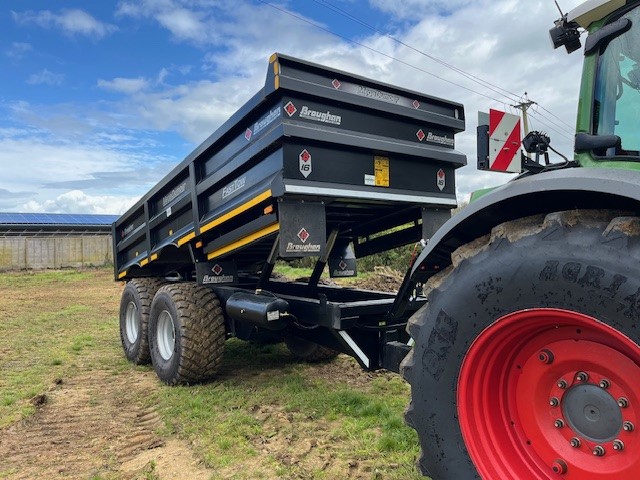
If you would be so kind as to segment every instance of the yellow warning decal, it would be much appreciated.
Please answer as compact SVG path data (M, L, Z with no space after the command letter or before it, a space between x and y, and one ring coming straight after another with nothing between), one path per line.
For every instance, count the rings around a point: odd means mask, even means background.
M120 279L126 276L127 275L127 271L126 270L122 272L118 275L118 279Z
M374 159L375 183L376 186L389 187L389 157L375 156Z

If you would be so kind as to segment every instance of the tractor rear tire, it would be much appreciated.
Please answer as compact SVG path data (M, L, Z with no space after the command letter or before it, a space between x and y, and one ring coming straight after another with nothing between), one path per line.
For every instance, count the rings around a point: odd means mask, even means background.
M411 402L406 414L407 423L417 431L423 451L418 463L420 471L436 480L493 479L512 478L534 480L564 478L564 473L583 480L630 480L640 473L640 351L640 219L609 211L571 211L526 218L499 225L490 234L458 249L452 255L453 265L427 282L428 303L410 319L408 330L416 344L402 364L403 375L411 386Z
M285 337L285 343L290 352L297 358L306 362L313 363L326 362L332 360L338 356L340 352L336 350L329 348L291 334L287 334Z
M121 299L119 318L121 342L126 358L135 364L148 364L150 360L150 354L148 342L148 327L150 307L156 291L166 282L162 279L152 278L140 278L129 281L124 288Z
M193 384L204 382L214 377L222 361L226 334L224 317L217 297L210 289L190 283L175 283L160 288L154 298L151 306L149 330L149 341L152 363L159 378L168 385Z

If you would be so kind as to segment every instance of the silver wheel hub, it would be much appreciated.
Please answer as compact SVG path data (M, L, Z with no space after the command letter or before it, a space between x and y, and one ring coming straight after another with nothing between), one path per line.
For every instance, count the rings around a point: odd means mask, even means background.
M132 300L127 306L125 316L125 331L127 339L132 345L137 341L139 333L140 327L140 320L137 307L135 303Z
M157 340L158 350L162 358L168 361L173 356L175 345L175 330L173 318L167 310L163 310L158 317L157 330Z

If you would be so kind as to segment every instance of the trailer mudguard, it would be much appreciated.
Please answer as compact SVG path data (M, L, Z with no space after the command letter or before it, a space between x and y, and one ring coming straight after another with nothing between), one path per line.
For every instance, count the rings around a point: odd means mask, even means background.
M491 232L492 228L502 223L532 215L576 209L611 209L640 214L640 172L629 170L598 168L576 168L550 171L518 178L497 188L481 197L448 220L433 236L414 264L411 275L412 282L424 283L428 278L442 270L451 264L451 254L459 247L473 240Z

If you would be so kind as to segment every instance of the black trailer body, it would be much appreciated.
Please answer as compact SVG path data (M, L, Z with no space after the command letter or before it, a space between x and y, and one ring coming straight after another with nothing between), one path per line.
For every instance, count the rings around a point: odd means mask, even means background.
M331 277L355 276L355 259L429 238L456 205L454 170L466 164L465 156L454 149L454 135L464 130L465 122L461 105L274 53L270 60L265 86L113 225L115 277L119 280L153 277L212 288L223 307L227 334L247 339L260 330L273 330L354 355L365 368L380 368L386 342L393 340L406 343L405 321L425 300L408 296L391 323L388 316L395 299L392 294L318 285L319 276L329 263ZM280 282L270 278L276 259L291 260L308 256L318 257L311 279L303 283Z

